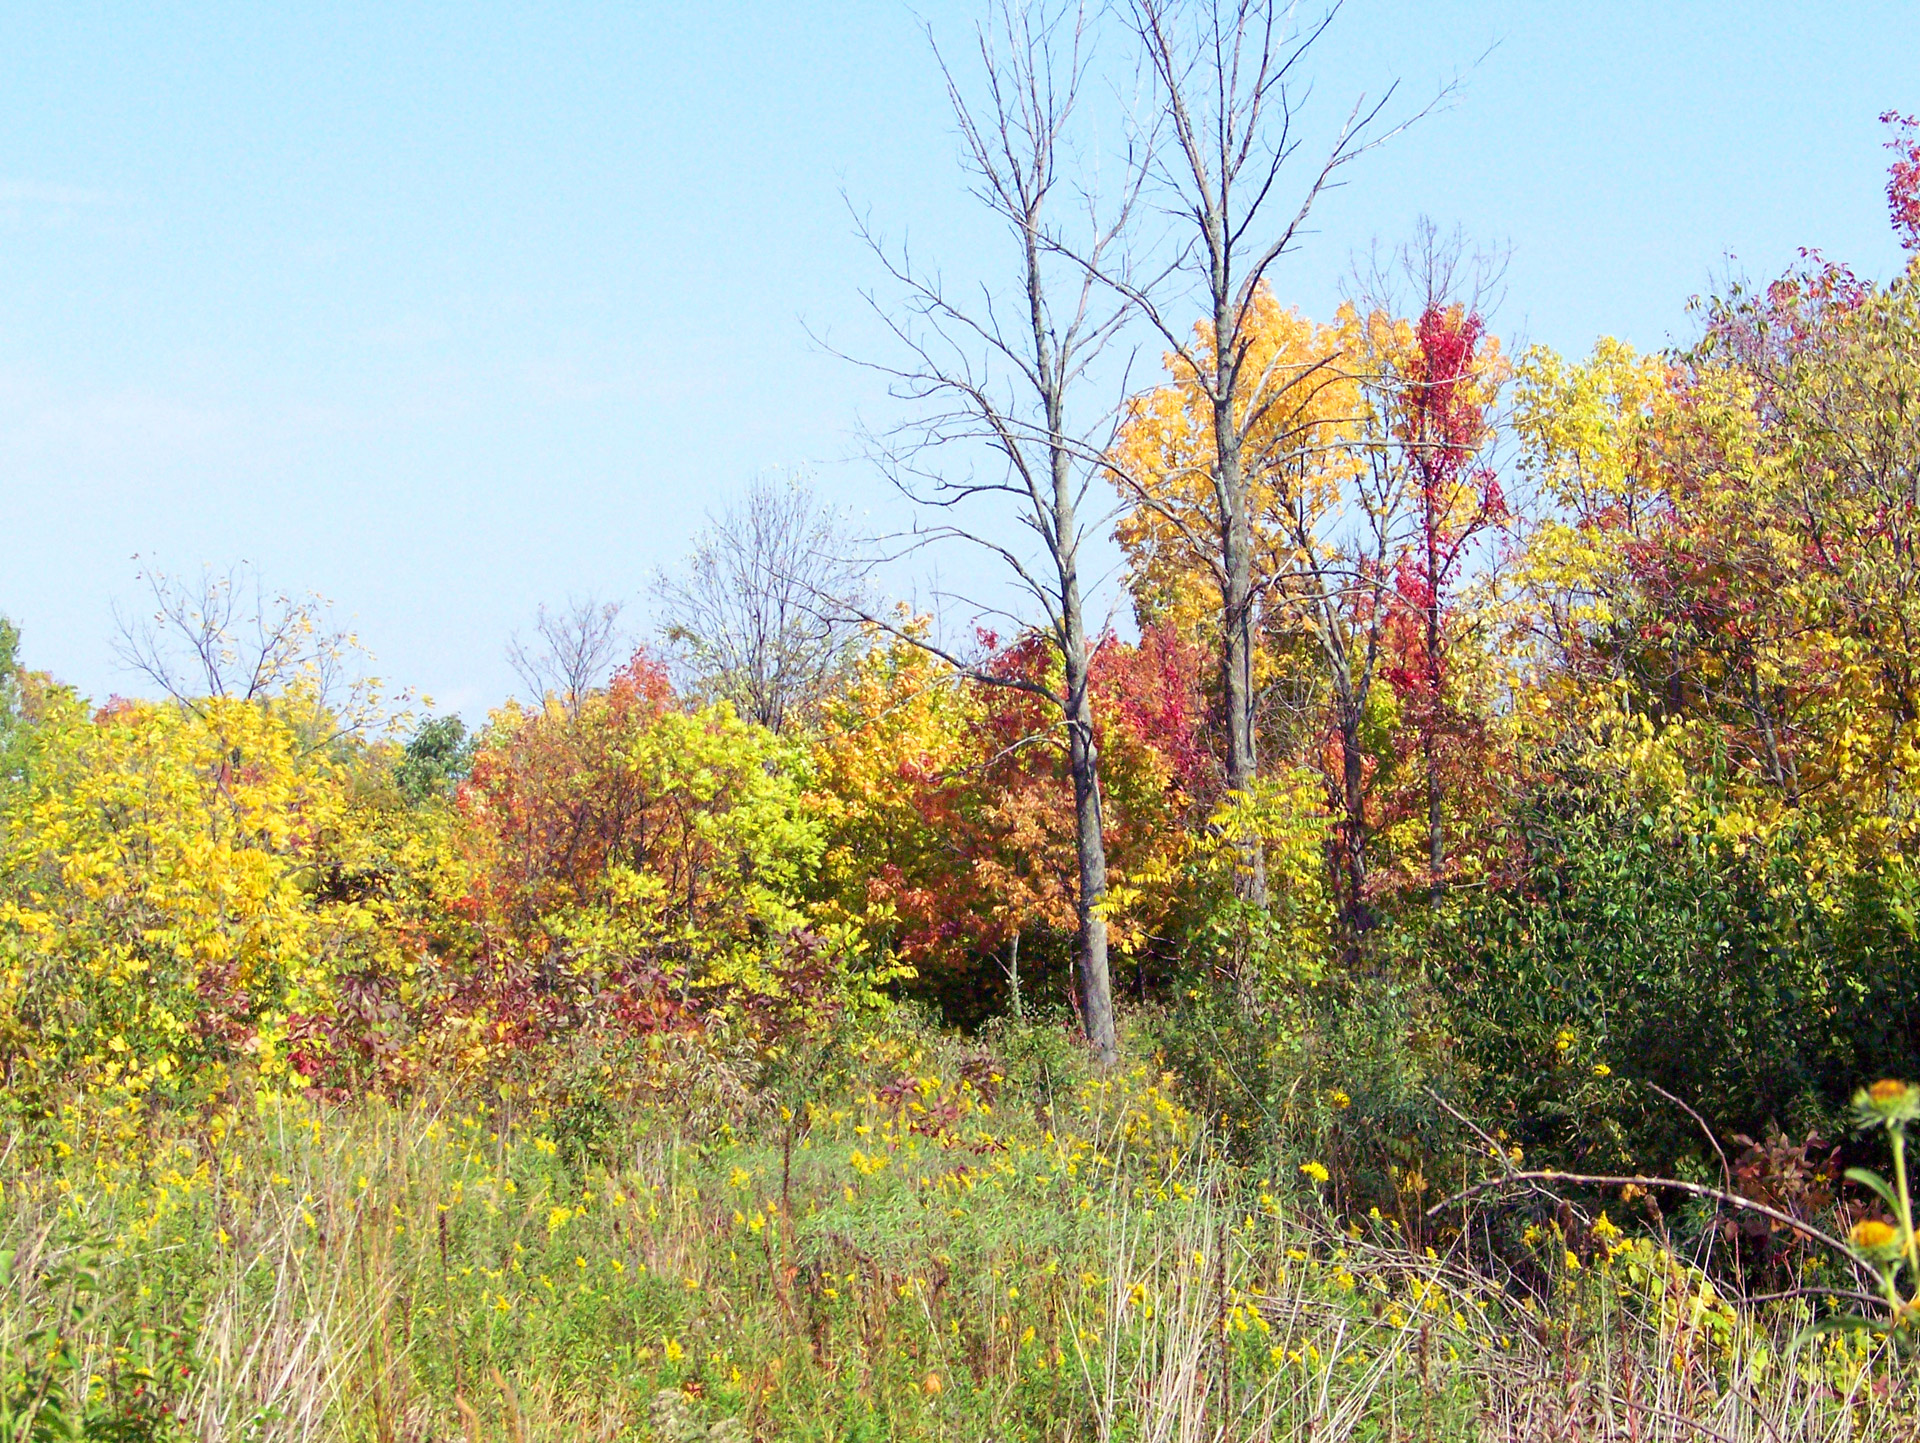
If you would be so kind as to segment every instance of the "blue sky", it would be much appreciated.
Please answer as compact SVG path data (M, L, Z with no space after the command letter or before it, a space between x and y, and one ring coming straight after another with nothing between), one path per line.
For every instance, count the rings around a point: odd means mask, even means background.
M637 598L715 506L757 470L800 465L855 512L889 516L890 498L857 457L856 425L892 417L875 381L810 342L809 328L856 352L878 345L857 293L877 276L853 235L842 192L957 276L980 264L990 238L963 193L950 123L920 25L958 41L972 10L952 3L442 6L384 2L319 6L0 6L0 607L26 630L26 658L97 695L138 689L111 658L112 605L135 601L136 557L175 572L247 559L275 586L324 592L355 623L388 677L477 717L512 687L502 646L539 603L586 591ZM1354 3L1321 51L1315 101L1323 115L1398 76L1412 98L1463 72L1458 101L1364 163L1320 211L1318 234L1276 277L1285 298L1325 314L1356 247L1403 238L1422 213L1513 251L1499 329L1576 352L1607 332L1653 348L1689 334L1684 304L1727 266L1765 276L1807 244L1882 276L1899 258L1884 217L1881 109L1920 110L1920 3Z

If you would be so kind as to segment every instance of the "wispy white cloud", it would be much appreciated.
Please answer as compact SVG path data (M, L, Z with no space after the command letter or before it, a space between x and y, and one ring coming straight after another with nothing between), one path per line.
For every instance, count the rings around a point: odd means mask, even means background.
M68 473L111 475L125 470L139 473L177 461L200 461L233 451L247 430L246 417L234 406L194 401L143 386L96 388L61 386L26 368L0 368L0 455L14 465L43 465Z
M41 181L0 179L0 206L72 208L91 208L115 206L124 203L126 197L116 192L99 188Z

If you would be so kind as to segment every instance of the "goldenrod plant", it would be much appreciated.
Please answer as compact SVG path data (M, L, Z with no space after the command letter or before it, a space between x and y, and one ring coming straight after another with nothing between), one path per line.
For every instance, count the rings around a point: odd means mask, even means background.
M1891 1156L1892 1180L1866 1168L1848 1167L1845 1177L1867 1189L1889 1209L1889 1216L1866 1216L1853 1225L1848 1237L1855 1260L1867 1271L1887 1311L1868 1315L1847 1313L1822 1322L1815 1331L1855 1329L1893 1335L1910 1345L1920 1324L1920 1242L1915 1233L1912 1189L1906 1159L1907 1128L1920 1116L1920 1086L1895 1079L1882 1079L1855 1095L1855 1117L1863 1129L1885 1132Z

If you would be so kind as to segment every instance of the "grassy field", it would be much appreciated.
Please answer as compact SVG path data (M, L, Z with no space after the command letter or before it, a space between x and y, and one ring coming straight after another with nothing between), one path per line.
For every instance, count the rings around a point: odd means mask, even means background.
M906 1034L868 1039L835 1083L719 1101L705 1083L630 1092L613 1076L561 1109L512 1100L331 1104L296 1097L265 1100L247 1114L115 1141L104 1120L73 1115L55 1145L8 1137L0 1231L9 1276L0 1303L0 1347L12 1438L677 1440L1726 1439L1769 1443L1915 1436L1912 1364L1841 1338L1788 1353L1804 1315L1730 1304L1681 1257L1602 1225L1573 1251L1547 1222L1526 1282L1473 1256L1400 1246L1396 1223L1374 1216L1340 1228L1317 1204L1312 1166L1280 1179L1228 1164L1151 1063L1102 1077Z

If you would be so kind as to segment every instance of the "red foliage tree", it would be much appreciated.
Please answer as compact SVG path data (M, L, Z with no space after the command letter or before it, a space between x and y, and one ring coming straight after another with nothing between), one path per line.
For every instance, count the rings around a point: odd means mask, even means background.
M1093 673L1103 715L1111 718L1114 727L1163 758L1173 780L1187 801L1211 801L1220 788L1219 765L1206 732L1207 722L1204 680L1212 663L1207 649L1197 641L1181 639L1172 623L1146 625L1137 646L1126 646L1110 638L1098 648Z
M496 716L458 798L467 888L460 907L476 926L476 955L456 1004L490 1021L500 1041L533 1041L583 1025L612 1022L617 1031L649 1031L701 1021L718 1005L753 1011L757 1001L820 990L806 979L830 959L801 932L800 889L818 861L818 832L801 814L797 753L765 729L742 720L726 705L690 712L679 709L662 668L639 654L601 690L575 704Z
M1894 137L1886 142L1887 148L1895 152L1896 158L1890 168L1886 190L1891 221L1905 249L1920 252L1920 119L1890 110L1881 115L1880 120L1895 130Z
M1386 640L1392 656L1382 672L1411 716L1423 763L1427 819L1429 884L1437 896L1445 868L1443 801L1446 754L1464 741L1468 720L1448 699L1447 650L1451 592L1471 546L1481 533L1506 519L1507 508L1499 482L1489 467L1476 464L1491 433L1490 397L1479 352L1486 333L1482 317L1460 304L1428 303L1415 326L1413 354L1402 387L1399 429L1413 476L1415 542L1395 567Z
M1030 690L971 681L917 661L888 684L854 689L816 768L836 835L827 846L831 913L854 920L919 974L917 988L956 1017L985 1016L1010 965L1016 935L1028 984L1056 980L1075 926L1076 819L1058 713ZM1167 851L1177 850L1188 806L1218 789L1206 741L1201 679L1209 662L1203 647L1178 642L1170 628L1151 628L1137 647L1107 636L1093 651L1090 682L1095 693L1103 828L1118 904L1109 919L1118 948L1132 951L1166 908ZM1029 633L1008 642L982 631L977 670L1009 679L1045 679L1057 656L1044 637Z

